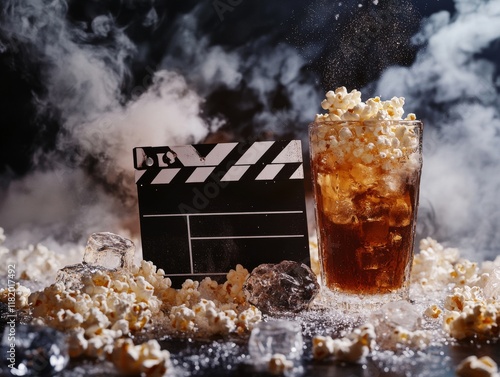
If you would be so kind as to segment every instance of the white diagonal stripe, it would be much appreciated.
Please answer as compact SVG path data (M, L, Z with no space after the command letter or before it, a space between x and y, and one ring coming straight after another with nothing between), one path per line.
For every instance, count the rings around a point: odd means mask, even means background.
M220 143L215 146L205 158L205 164L208 165L215 166L219 165L228 154L236 147L238 143L234 142L235 143Z
M137 183L138 181L146 171L147 170L135 170L135 182Z
M215 168L216 167L199 167L194 170L194 171L189 177L186 181L186 183L204 182L212 172Z
M221 181L238 181L241 177L248 169L251 166L245 165L247 166L232 166L221 179Z
M300 165L290 177L290 179L304 179L304 167L301 163Z
M271 180L275 178L275 177L284 166L284 164L269 164L264 167L264 168L255 179L258 180Z
M183 165L187 167L200 166L216 166L235 148L238 143L218 143L212 150L209 154L205 157L200 156L198 152L192 145L178 146L173 146L169 148L176 154L176 156Z
M158 174L153 180L150 184L167 184L171 182L171 181L180 170L179 168L173 168L169 169L162 169Z
M301 144L300 140L292 140L276 157L271 163L291 163L302 162L302 151Z
M289 179L302 179L304 178L303 165L302 163L290 177Z
M273 141L265 141L261 142L254 142L250 148L242 155L235 165L252 165L256 163L262 156L274 143Z

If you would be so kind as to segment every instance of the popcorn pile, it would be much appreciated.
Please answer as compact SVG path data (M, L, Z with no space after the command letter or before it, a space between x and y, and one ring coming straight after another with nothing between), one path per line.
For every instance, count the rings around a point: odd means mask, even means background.
M394 97L390 100L385 101L381 101L380 97L371 98L364 102L361 101L361 92L355 89L350 92L344 87L340 87L333 91L326 92L326 98L322 101L321 106L324 110L328 110L328 114L317 114L315 122L340 121L390 120L402 120L404 112L403 106L405 101L403 97ZM404 120L416 120L415 114L411 113Z
M57 271L70 261L74 260L77 253L81 254L81 250L69 250L69 255L63 256L41 244L31 245L25 248L9 249L3 245L6 239L3 228L0 227L0 259L3 262L0 266L0 275L7 275L7 265L16 265L16 278L26 280L37 281L44 281L52 279L56 275Z
M140 266L133 266L129 269L94 269L84 270L76 268L74 273L81 280L81 284L74 284L74 276L67 280L61 280L33 293L27 288L17 282L15 286L17 309L30 311L35 323L46 325L68 334L69 353L71 357L85 356L110 360L122 373L162 377L168 368L170 357L168 351L162 351L156 339L135 346L129 336L159 323L165 331L182 332L197 336L207 336L233 333L242 334L252 329L262 318L260 311L255 307L247 303L243 291L243 285L249 273L239 264L227 274L227 279L222 285L206 277L201 283L187 279L179 290L172 288L170 279L151 262L142 261ZM9 289L1 289L0 301L8 302ZM280 368L277 358L275 368ZM41 246L37 246L38 250L46 250ZM4 239L3 230L0 235ZM288 363L282 363L285 368Z
M337 361L358 362L363 361L369 353L375 347L376 343L375 341L376 337L373 325L368 323L360 327L356 328L353 332L342 338L333 339L329 336L314 336L312 343L312 350L314 359L321 360L333 356Z
M353 177L366 178L377 176L371 171L365 167L380 167L384 170L390 170L396 167L400 169L407 167L410 172L414 171L420 160L417 151L419 143L419 138L411 124L401 124L392 121L402 120L404 99L395 97L389 101L381 101L378 96L361 103L361 92L354 90L348 93L344 86L326 94L327 98L322 103L323 108L329 110L329 114L318 114L315 121L320 124L331 121L347 121L337 127L317 127L318 150L315 154L325 151L319 166L331 167L336 163L346 163L351 164ZM416 120L415 114L409 114L404 120ZM370 121L376 121L373 125ZM355 169L361 169L358 173Z
M68 288L64 282L57 282L39 291L32 293L29 298L33 316L40 322L58 330L67 332L70 336L70 357L77 357L83 355L94 357L104 357L112 351L115 340L128 335L132 332L144 329L151 321L153 316L161 315L161 301L155 294L155 289L162 287L170 287L170 280L166 278L160 280L161 274L151 262L142 261L141 266L135 268L131 271L121 270L97 271L82 275L83 288Z
M420 253L414 256L412 275L412 282L420 285L425 291L441 291L446 288L452 290L452 294L445 297L442 308L435 304L430 306L424 313L428 317L437 319L442 316L444 330L451 336L459 340L474 337L485 338L498 337L500 332L500 256L494 262L484 262L480 269L477 264L465 259L461 259L457 249L445 248L433 239L429 238L420 241Z

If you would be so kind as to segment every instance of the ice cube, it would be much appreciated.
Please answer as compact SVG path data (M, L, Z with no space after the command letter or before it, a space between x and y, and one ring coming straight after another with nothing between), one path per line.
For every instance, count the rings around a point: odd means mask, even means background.
M354 203L356 212L360 219L373 221L383 219L389 212L389 205L385 199L380 197L379 198L378 194L371 190L359 194L354 197L353 202Z
M83 262L92 265L97 265L111 269L120 268L129 269L133 264L135 247L132 241L118 235L108 232L102 232L100 233L93 233L88 239L83 259Z
M372 186L376 183L377 179L377 175L375 169L371 167L358 163L353 165L351 169L350 174L354 180L356 182L368 188Z
M374 247L383 246L387 245L389 238L389 224L383 219L376 221L363 221L361 224L363 242L365 246L370 247Z
M367 248L361 247L356 250L356 258L360 269L365 270L375 270L380 268L378 261L374 252L373 248Z
M22 376L51 376L63 370L66 366L69 360L66 339L64 334L51 328L28 325L18 325L14 327L7 326L4 331L1 346L2 357L1 358L3 375Z
M258 323L252 330L249 340L249 351L254 363L258 366L267 365L272 356L276 354L281 354L285 356L287 360L296 361L300 360L303 352L303 341L300 323L286 320L270 320L272 321Z
M486 298L496 299L496 300L500 299L500 267L497 267L491 272L488 280L484 288L484 294Z
M307 308L319 291L319 286L316 277L309 267L305 264L292 261L283 261L278 264L263 264L255 268L248 277L244 285L244 291L248 301L257 307L262 311L269 314L278 314L284 312L298 312Z
M374 324L377 329L377 334L390 334L396 327L400 326L410 331L414 331L420 327L422 319L421 315L413 305L407 301L403 300L391 302L384 305L378 310L372 314L370 322Z
M64 283L67 289L75 290L80 289L83 285L82 281L82 277L85 275L94 273L98 270L105 271L109 271L109 269L101 266L97 266L89 265L85 263L79 263L81 264L70 265L63 268L57 271L56 282L60 282Z
M395 203L391 206L389 215L390 227L402 227L407 226L410 224L412 212L411 208L411 204L409 200L409 196L404 196L406 197L396 199Z
M327 213L330 217L331 221L337 224L349 224L356 223L357 219L355 209L353 203L349 200L338 200L332 203L331 203Z

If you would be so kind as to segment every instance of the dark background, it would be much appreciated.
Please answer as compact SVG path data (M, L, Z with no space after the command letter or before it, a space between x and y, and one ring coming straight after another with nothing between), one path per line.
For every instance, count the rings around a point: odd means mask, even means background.
M366 1L266 1L262 0L178 1L132 0L85 1L5 0L0 5L0 223L12 244L51 240L57 245L83 241L91 231L108 230L138 236L136 193L133 180L132 148L137 146L289 138L301 138L307 155L307 125L319 111L324 92L339 86L362 89L364 99L374 95L407 97L406 112L414 112L425 122L424 163L418 233L463 248L465 254L480 259L493 258L498 254L500 210L495 196L500 187L495 168L500 161L497 142L500 137L499 97L500 35L494 2L378 0Z

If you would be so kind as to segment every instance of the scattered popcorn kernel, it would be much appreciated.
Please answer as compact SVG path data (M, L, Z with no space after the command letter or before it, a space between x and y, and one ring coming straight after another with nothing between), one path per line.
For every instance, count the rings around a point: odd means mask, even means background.
M476 356L469 356L460 363L457 368L456 371L457 376L464 377L499 377L497 365L490 357L484 356L479 358Z

